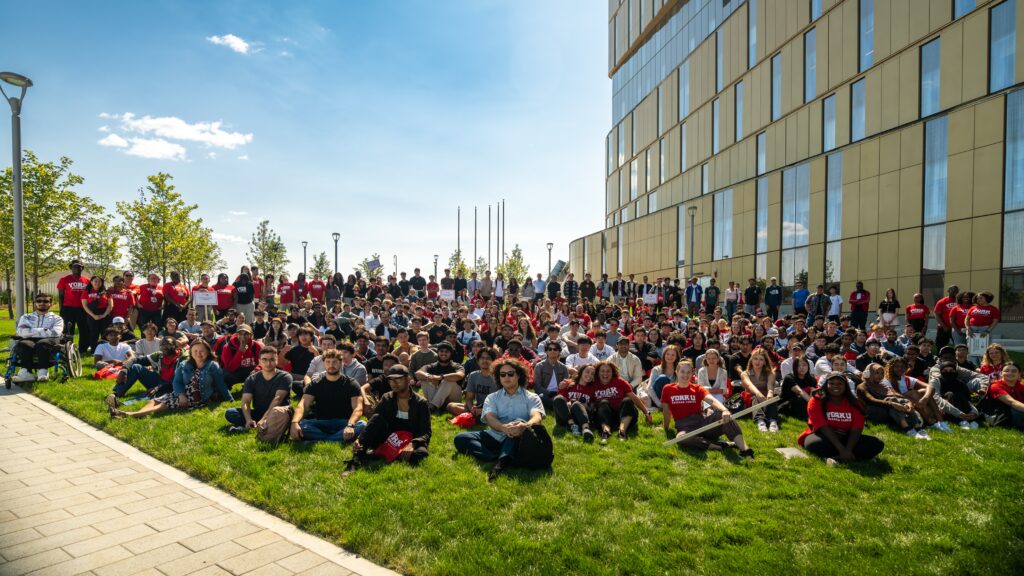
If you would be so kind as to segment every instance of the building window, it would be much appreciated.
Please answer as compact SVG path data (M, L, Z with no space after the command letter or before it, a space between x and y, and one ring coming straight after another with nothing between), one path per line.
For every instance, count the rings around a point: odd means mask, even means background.
M772 57L771 64L771 117L772 121L778 120L781 116L782 112L782 55L779 53Z
M607 175L610 176L614 170L616 164L615 145L615 139L617 130L612 130L608 135L606 139L607 145Z
M755 253L763 253L767 252L768 242L768 182L766 177L762 177L757 180L756 187L756 230Z
M735 112L735 139L738 143L743 137L743 82L741 81L735 85L735 104L734 108Z
M638 159L633 159L630 164L630 199L633 200L637 198L638 192Z
M712 104L712 144L713 154L717 154L720 150L720 104L719 99L716 98Z
M662 99L662 95L660 85L657 90L657 121L658 135L660 136L663 132L663 122Z
M990 92L998 91L1014 84L1015 72L1015 1L1005 1L990 10L990 69L989 74Z
M658 208L657 199L657 190L648 193L647 204L647 212L650 213L656 212Z
M859 71L863 72L873 64L874 46L874 0L860 0L859 13L860 18L859 27Z
M624 123L620 123L618 127L618 133L617 137L618 143L618 159L617 166L621 166L624 162L625 158L625 144Z
M757 162L756 171L757 175L763 175L766 171L766 132L760 132L756 138L756 164Z
M632 0L627 1L626 9L628 14L627 23L627 45L631 42L632 32L635 28L634 18L634 14L632 10Z
M925 123L924 178L924 225L946 222L947 193L947 143L948 137L947 118L943 116Z
M836 122L835 95L834 94L825 98L823 102L823 123L822 127L823 131L822 136L823 150L827 152L835 148L836 144Z
M953 17L955 19L962 17L976 7L976 0L954 0Z
M827 160L826 187L826 241L841 240L842 233L842 152L828 155Z
M631 145L629 157L637 155L637 148L639 139L637 138L638 124L635 114L630 113L631 125Z
M679 120L683 120L689 113L690 92L689 87L689 61L685 61L679 68L679 92L678 96Z
M679 204L677 208L677 266L683 266L686 261L686 233L687 213L685 205Z
M702 195L709 192L709 163L704 163L701 168L701 191Z
M806 246L781 251L780 274L780 282L786 289L787 294L796 284L802 283L806 285L808 278L808 247Z
M621 209L620 214L619 223L623 224L629 221L629 205Z
M720 29L716 34L716 93L719 92L723 89L724 81L724 35Z
M926 117L939 111L940 89L940 38L936 39L922 46L920 50L920 117Z
M810 21L812 22L816 21L820 17L822 13L822 9L821 0L810 0Z
M645 152L645 190L650 190L652 186L651 177L651 150L649 147Z
M732 242L733 232L732 228L733 218L732 190L728 189L715 195L713 205L713 260L720 260L729 258L732 254Z
M748 0L748 69L754 67L756 63L757 29L756 23L757 7L757 0Z
M685 123L680 125L680 173L685 172L687 168L686 155L686 149L687 145L686 140L687 132Z
M825 250L824 279L826 284L840 283L841 277L841 243L840 241L826 243Z
M1004 207L1002 277L1000 296L1000 307L1004 321L1024 321L1024 91L1018 90L1008 94L1006 102L1006 143L1004 197Z
M659 152L660 156L659 165L659 180L660 184L664 184L666 180L666 142L664 138L659 141Z
M808 254L810 216L810 163L805 163L783 171L782 230L781 278L783 286L791 287L806 275Z
M851 89L851 99L852 103L851 110L851 141L855 142L865 138L866 113L865 90L865 80L863 78L852 84Z
M927 304L931 307L944 296L945 289L944 272L945 263L946 229L945 223L923 227L922 238L922 255L921 292L924 296Z
M816 95L816 30L812 29L804 35L804 102L810 102Z

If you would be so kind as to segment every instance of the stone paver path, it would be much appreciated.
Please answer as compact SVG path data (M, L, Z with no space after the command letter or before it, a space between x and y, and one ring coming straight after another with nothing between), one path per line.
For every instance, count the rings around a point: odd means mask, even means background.
M204 575L390 575L394 573L347 552L201 482L76 419L53 406L15 387L11 392L0 388L0 575L9 576L23 574L69 576L77 573L98 576L143 575L153 576Z

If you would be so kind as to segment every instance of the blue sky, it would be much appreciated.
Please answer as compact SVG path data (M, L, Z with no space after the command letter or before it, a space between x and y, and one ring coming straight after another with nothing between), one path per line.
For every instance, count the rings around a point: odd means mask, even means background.
M35 83L23 107L23 145L47 160L67 154L86 183L81 190L112 209L116 201L134 197L148 175L164 170L217 235L231 270L245 263L245 244L260 219L267 217L289 247L292 274L301 269L303 239L310 242L309 255L325 250L333 258L332 231L341 232L341 271L375 251L390 270L393 253L399 255L399 270L431 267L433 253L445 259L456 248L456 206L463 206L462 251L472 257L472 206L480 206L479 253L486 255L486 205L507 199L507 250L519 242L533 271L546 271L546 242L555 242L554 259L567 259L569 241L603 225L604 137L610 125L610 81L607 77L607 5L593 0L453 0L447 1L383 0L376 1L250 2L5 2L4 19L20 23L5 30L5 53L0 68L29 75ZM10 139L2 137L0 155L9 163Z

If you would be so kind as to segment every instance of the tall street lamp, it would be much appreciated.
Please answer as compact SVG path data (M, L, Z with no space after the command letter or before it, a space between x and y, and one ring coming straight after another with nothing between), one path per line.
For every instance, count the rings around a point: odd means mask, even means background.
M305 276L307 269L307 251L308 241L302 241L303 253L303 275Z
M338 244L340 237L340 233L335 232L331 235L334 241L334 271L336 275L338 271Z
M439 257L437 254L433 255L434 273L435 280L437 279L438 271L438 261Z
M553 243L549 242L546 246L549 253L548 264L548 280L550 281L551 277L552 265L552 255Z
M689 278L692 278L694 273L694 227L695 217L697 210L697 205L690 205L687 209L690 219L689 257Z
M8 102L11 108L12 116L13 198L13 221L14 243L15 273L15 290L11 293L16 295L15 307L17 319L25 314L25 279L24 256L23 213L23 201L21 163L21 129L20 120L21 106L28 88L34 85L30 79L22 75L11 72L0 72L0 80L21 89L19 97L8 97L0 84L0 92Z

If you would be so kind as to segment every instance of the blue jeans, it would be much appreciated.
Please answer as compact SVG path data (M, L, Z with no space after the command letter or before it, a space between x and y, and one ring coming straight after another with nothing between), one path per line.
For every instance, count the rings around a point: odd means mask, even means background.
M153 396L157 396L171 391L171 383L162 381L158 373L140 364L136 363L131 365L127 370L124 382L115 384L112 392L117 396L124 396L133 387L136 382L140 382L148 391L155 388L158 390Z
M460 433L455 437L454 442L457 452L470 455L482 461L492 461L500 459L513 458L519 443L519 438L506 437L501 442L485 430Z
M737 302L730 300L726 302L726 314L727 318L731 321L732 316L735 315L737 307Z
M302 419L299 423L302 433L303 439L307 441L321 441L344 442L343 432L349 421L342 419L321 420L317 419ZM358 421L354 426L355 433L353 439L357 438L363 431L366 426L366 421Z

